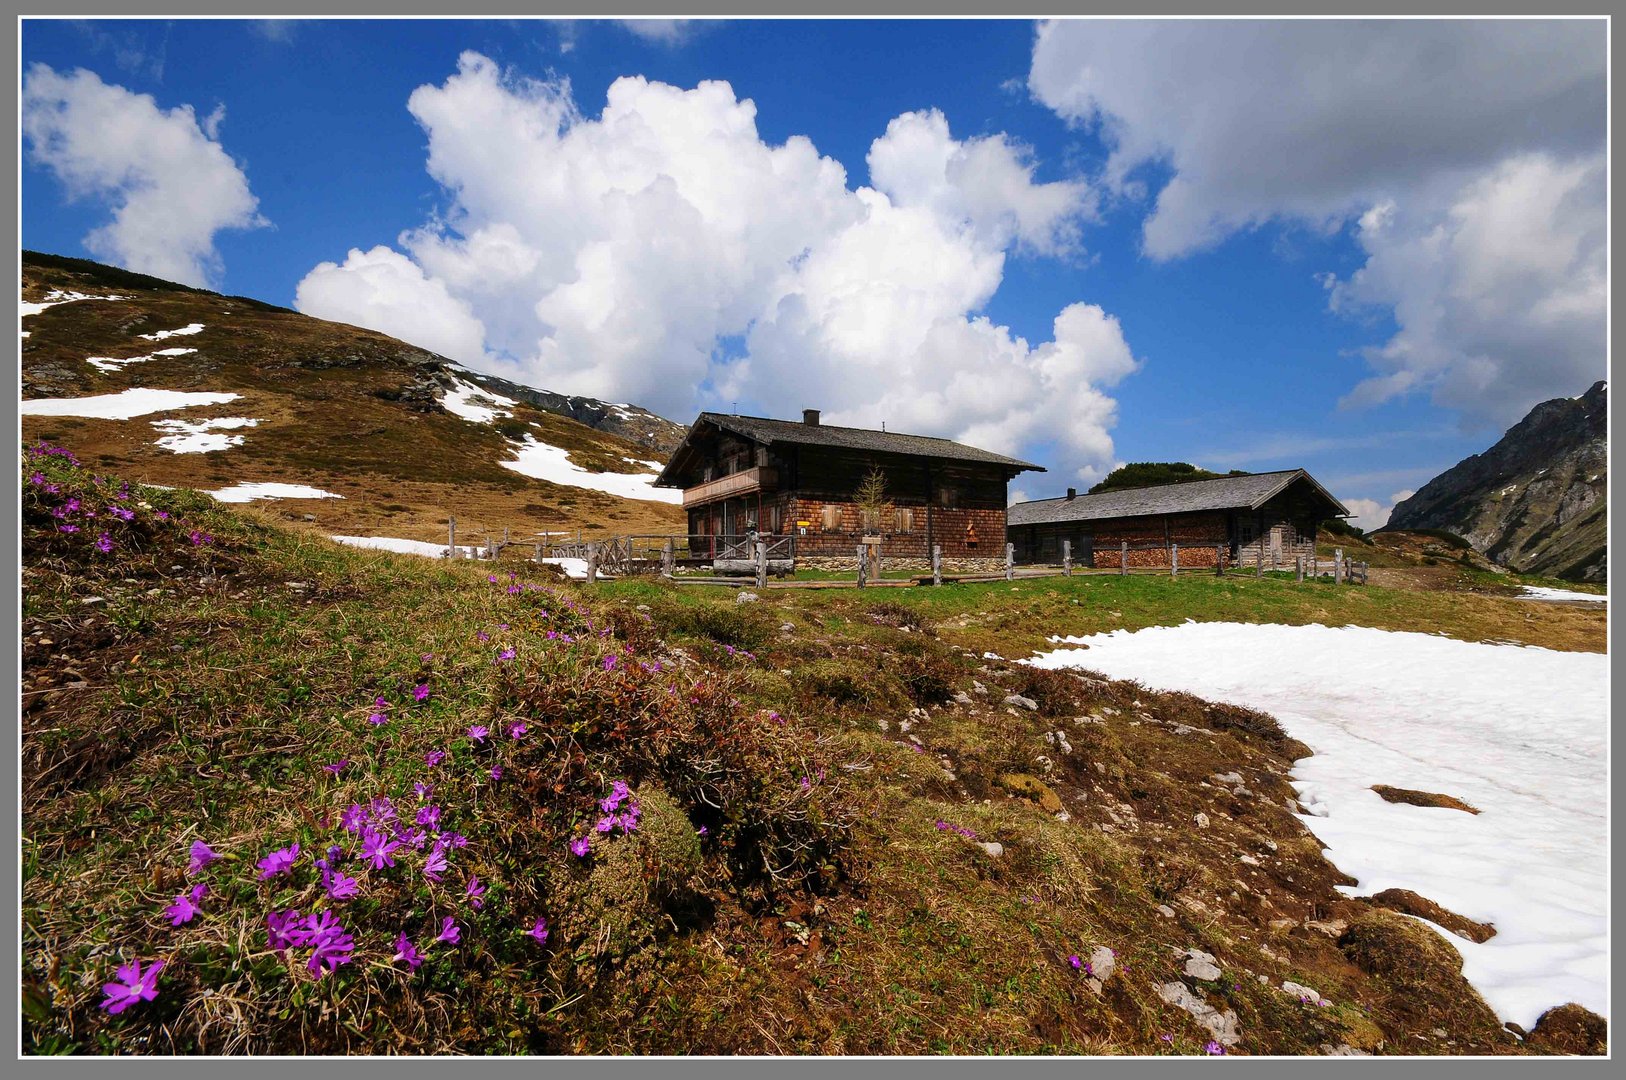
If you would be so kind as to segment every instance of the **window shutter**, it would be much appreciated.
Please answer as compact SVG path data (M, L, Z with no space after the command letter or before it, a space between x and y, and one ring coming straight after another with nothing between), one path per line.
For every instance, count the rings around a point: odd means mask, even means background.
M827 504L822 508L821 527L824 531L835 531L839 526L839 509L836 505Z
M913 513L911 508L901 507L895 510L895 531L905 533L913 531Z

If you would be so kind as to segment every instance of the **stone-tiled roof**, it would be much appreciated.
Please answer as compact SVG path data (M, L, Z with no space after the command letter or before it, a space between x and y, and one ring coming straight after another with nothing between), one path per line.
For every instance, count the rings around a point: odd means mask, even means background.
M703 424L711 424L764 445L779 443L832 447L873 452L1002 465L1016 471L1046 471L1042 466L942 438L822 424L811 424L767 418L703 412L691 427L691 432ZM682 449L674 452L667 468L655 482L656 486L674 486L676 482L668 476Z
M1068 499L1064 497L1016 504L1008 508L1007 522L1011 526L1177 514L1190 512L1257 508L1301 477L1329 502L1335 516L1348 515L1350 511L1302 469L1297 469L1149 487L1114 490Z

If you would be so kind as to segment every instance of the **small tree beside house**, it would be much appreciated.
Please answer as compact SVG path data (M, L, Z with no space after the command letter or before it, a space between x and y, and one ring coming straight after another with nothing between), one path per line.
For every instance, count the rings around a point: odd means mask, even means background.
M854 493L854 503L860 511L861 525L866 534L880 532L894 509L886 494L886 477L884 471L878 467L872 467L866 474Z

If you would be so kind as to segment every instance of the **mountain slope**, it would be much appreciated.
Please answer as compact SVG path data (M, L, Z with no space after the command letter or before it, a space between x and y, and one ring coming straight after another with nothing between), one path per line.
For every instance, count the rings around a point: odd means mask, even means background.
M1465 459L1395 506L1386 529L1443 529L1459 534L1492 559L1519 571L1583 581L1606 581L1607 383L1600 381L1580 397L1542 402L1486 452Z
M246 483L297 485L343 497L285 499L270 505L292 520L312 520L322 531L444 541L448 513L458 518L460 535L472 541L508 530L518 540L535 531L669 532L682 525L674 494L646 484L684 428L637 408L557 395L475 373L441 357L371 330L324 321L253 300L214 294L81 260L24 252L21 385L24 437L62 442L87 459L145 482L210 490ZM108 398L99 406L59 399Z

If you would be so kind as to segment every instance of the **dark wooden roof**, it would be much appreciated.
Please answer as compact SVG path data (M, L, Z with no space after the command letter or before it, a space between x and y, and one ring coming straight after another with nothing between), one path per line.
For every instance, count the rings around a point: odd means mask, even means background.
M707 412L702 412L690 428L690 433L673 453L666 467L654 482L655 486L683 486L672 477L679 471L693 432L707 423L763 445L779 443L827 447L1005 466L1013 474L1023 471L1047 471L1041 466L942 438L856 428Z
M1068 499L1064 497L1016 504L1008 508L1007 521L1012 526L1165 515L1203 511L1256 509L1300 479L1326 500L1334 516L1346 516L1351 512L1302 469L1297 469L1150 487L1114 490Z

